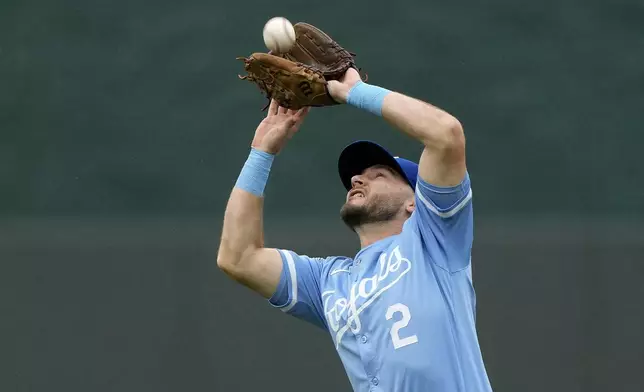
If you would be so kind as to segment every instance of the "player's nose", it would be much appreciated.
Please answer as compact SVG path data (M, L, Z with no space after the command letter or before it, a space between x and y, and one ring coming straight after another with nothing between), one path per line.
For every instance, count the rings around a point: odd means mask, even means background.
M352 187L361 186L363 186L365 182L363 177L360 175L354 175L351 179L351 183Z

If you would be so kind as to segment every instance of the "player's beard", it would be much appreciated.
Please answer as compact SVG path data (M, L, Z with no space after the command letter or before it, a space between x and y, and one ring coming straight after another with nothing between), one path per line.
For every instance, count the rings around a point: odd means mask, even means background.
M343 205L340 212L341 217L345 224L355 231L355 228L367 224L377 223L389 221L393 219L399 214L402 204L398 202L393 198L380 195L372 195L371 198L364 203L359 205L353 205L348 202Z

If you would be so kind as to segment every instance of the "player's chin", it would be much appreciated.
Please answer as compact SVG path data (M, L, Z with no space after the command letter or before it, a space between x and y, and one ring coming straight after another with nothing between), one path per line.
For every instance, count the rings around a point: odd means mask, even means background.
M366 214L366 210L365 206L360 205L356 205L349 201L342 206L340 211L340 215L343 221L352 228L360 224Z
M360 200L350 199L345 202L346 203L342 206L341 211L343 213L347 213L351 214L360 211L364 210L364 201Z

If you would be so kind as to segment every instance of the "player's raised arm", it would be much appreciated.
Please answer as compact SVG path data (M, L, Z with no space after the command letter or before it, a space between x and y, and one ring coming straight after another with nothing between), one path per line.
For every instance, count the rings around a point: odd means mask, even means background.
M217 260L218 266L230 277L259 293L266 298L270 298L275 292L279 282L283 264L279 250L264 248L262 217L263 213L263 194L271 165L274 157L299 128L308 112L307 108L297 111L281 108L276 102L272 101L266 117L257 128L252 144L251 152L231 193L226 209Z
M362 82L357 71L350 68L339 82L333 81L329 82L329 92L337 101L351 104L382 117L389 123L409 136L423 143L425 147L419 163L419 176L426 182L435 186L444 187L456 186L462 182L466 174L465 155L465 138L461 124L454 116L430 104L414 98L373 85Z
M374 85L367 84L362 81L357 71L349 69L340 81L329 81L329 91L336 101L344 102L382 117L389 123L404 133L422 143L424 147L418 167L418 180L415 186L415 225L424 237L432 254L431 260L451 272L463 271L470 263L470 253L473 236L472 192L465 162L465 139L460 122L450 114L426 102Z

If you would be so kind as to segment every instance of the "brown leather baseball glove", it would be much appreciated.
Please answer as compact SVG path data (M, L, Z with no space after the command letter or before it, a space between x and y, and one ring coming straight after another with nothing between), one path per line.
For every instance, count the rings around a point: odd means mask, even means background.
M256 84L269 100L274 99L283 107L296 110L306 106L329 106L338 104L328 93L326 81L340 79L350 67L357 68L354 59L355 55L342 47L328 35L316 27L306 23L295 23L296 41L290 51L282 54L262 53L254 53L249 57L238 57L244 64L247 75L238 77Z

